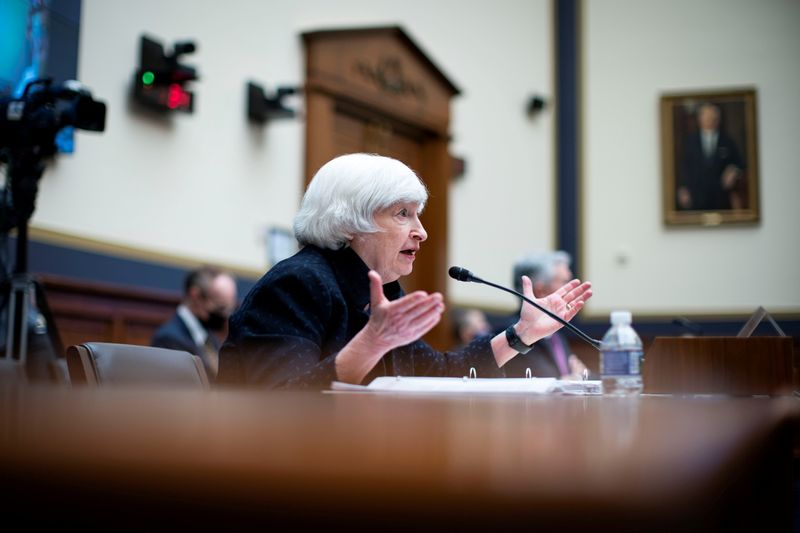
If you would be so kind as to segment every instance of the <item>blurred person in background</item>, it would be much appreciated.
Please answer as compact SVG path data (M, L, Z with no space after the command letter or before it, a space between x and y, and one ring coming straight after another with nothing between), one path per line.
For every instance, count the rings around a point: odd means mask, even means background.
M510 361L505 368L507 377L525 377L528 368L534 377L555 377L560 379L575 380L583 379L586 366L572 351L564 335L557 331L535 342L528 353L521 354ZM522 292L522 280L525 275L532 280L533 293L536 298L543 298L552 293L572 278L573 274L570 268L571 258L569 254L563 251L541 251L528 254L515 263L513 273L515 288L518 292Z
M183 299L172 318L156 330L151 342L153 346L189 352L200 357L210 380L214 380L218 372L221 337L226 333L228 319L237 306L237 288L234 276L228 272L212 266L206 266L190 271L185 278Z
M457 346L464 346L468 344L477 337L483 335L488 335L492 333L492 329L484 312L479 309L466 309L460 308L451 311L451 320L453 328L454 340Z

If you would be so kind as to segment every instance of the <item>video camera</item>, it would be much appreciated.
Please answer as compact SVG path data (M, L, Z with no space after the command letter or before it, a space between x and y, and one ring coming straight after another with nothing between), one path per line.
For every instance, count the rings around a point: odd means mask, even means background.
M39 157L52 156L56 152L55 139L57 132L68 126L91 131L103 131L105 126L106 105L93 99L89 91L77 81L72 80L54 86L50 79L32 81L27 85L21 98L5 97L0 98L0 156L7 161L19 156L28 155Z
M8 97L0 98L0 161L7 166L5 189L0 190L0 233L5 232L27 221L33 212L39 179L44 169L44 159L56 153L56 134L66 126L93 131L104 131L106 108L104 103L95 101L88 90L76 81L69 81L55 86L50 79L30 81L20 98Z

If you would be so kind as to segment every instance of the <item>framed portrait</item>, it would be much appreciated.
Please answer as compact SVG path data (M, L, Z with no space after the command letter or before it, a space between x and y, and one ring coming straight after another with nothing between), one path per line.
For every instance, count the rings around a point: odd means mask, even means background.
M725 90L661 95L660 103L663 173L663 200L664 220L666 225L692 225L713 226L731 223L756 223L760 221L758 158L756 122L756 89Z

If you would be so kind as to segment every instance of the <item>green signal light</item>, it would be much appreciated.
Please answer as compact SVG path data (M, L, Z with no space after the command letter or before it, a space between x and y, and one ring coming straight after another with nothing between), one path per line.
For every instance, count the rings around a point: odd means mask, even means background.
M154 81L155 80L155 76L153 72L149 71L145 71L142 75L142 80L143 84L147 85L151 85Z

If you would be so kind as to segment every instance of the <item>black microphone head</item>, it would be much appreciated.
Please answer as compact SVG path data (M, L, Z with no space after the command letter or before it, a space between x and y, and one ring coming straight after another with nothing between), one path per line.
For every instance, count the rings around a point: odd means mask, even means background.
M472 273L468 270L464 268L456 266L451 266L448 272L449 276L455 280L467 282L476 280Z

